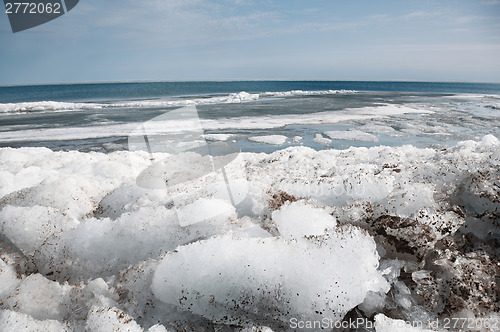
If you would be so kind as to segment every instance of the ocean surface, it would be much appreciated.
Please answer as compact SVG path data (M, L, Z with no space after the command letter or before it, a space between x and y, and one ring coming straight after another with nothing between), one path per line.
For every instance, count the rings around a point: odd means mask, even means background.
M186 129L182 122L168 116L170 111L193 105L206 140L237 142L242 152L270 152L290 146L307 146L317 150L333 148L344 149L352 146L399 145L410 144L420 147L447 147L461 140L476 139L488 134L500 137L500 84L470 83L315 81L246 81L242 82L154 82L0 86L0 147L43 146L54 150L109 151L128 149L128 138L142 125L153 119L163 119L155 122L153 134L169 134Z

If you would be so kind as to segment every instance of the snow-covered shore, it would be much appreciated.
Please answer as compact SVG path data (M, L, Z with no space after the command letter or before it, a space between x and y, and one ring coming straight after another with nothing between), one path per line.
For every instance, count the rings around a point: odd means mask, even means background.
M358 317L374 322L377 331L388 330L397 320L429 322L461 317L492 322L479 326L484 331L492 331L499 318L498 295L500 216L500 142L489 134L479 141L464 141L449 149L419 149L412 146L360 148L317 151L304 147L292 147L269 154L243 153L225 167L228 185L220 171L160 190L142 188L136 184L137 167L144 169L151 165L148 153L120 151L111 153L54 152L44 148L0 148L0 331L59 331L195 331L217 329L223 326L235 331L253 331L251 327L266 326L275 331L292 329L291 322L327 321L333 323Z

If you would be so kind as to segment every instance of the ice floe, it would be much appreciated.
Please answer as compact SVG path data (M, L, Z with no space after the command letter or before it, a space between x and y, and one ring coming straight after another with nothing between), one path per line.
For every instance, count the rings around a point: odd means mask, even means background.
M337 140L343 140L364 141L370 141L374 142L378 141L378 140L377 136L357 130L349 130L345 131L328 131L324 132L325 135L332 139Z
M371 119L411 113L422 114L429 114L433 111L405 106L391 105L378 106L349 109L338 111L329 111L296 115L281 115L226 117L215 119L200 119L202 128L207 131L235 129L269 129L298 124L303 125L332 124L340 122ZM142 123L135 123L102 124L90 127L73 127L38 129L22 129L14 131L0 131L0 142L25 141L32 141L35 137L37 141L51 141L111 137L119 137L134 132ZM179 133L193 125L188 119L173 119L162 121L155 121L147 131L151 134ZM208 136L209 140L218 136Z
M332 141L331 139L327 138L322 135L318 133L314 135L313 142L318 144L325 145L329 145Z
M257 136L249 137L249 140L255 142L268 144L275 145L283 145L289 137L282 135L268 135L266 136Z
M92 103L71 103L67 102L45 101L40 101L38 102L7 103L0 103L0 113L19 113L32 112L55 111L72 111L80 109L99 109L104 107L105 105L98 104Z

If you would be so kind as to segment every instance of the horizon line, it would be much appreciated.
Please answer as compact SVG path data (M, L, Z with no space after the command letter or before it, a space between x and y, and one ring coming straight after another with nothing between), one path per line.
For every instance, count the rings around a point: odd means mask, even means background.
M34 86L59 85L76 85L99 84L123 84L146 83L173 83L218 82L368 82L391 83L430 83L477 84L500 84L500 81L496 82L492 81L445 81L431 80L427 81L423 80L401 79L374 80L372 79L363 80L351 79L192 79L194 80L188 79L184 80L181 79L177 80L116 80L78 81L48 82L24 83L0 84L0 87L11 87Z

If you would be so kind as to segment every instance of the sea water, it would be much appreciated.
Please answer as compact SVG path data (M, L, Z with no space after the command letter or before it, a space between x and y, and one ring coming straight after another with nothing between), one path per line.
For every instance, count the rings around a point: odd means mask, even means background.
M478 138L487 134L500 135L500 84L471 83L374 82L297 81L248 81L244 82L150 82L4 86L0 87L0 147L43 146L54 150L107 151L127 149L127 138L134 129L142 123L173 110L189 105L195 105L205 133L210 136L238 142L241 151L267 153L290 146L307 146L317 150L334 148L343 149L352 146L400 145L411 144L421 147L445 147L462 140ZM165 128L165 134L177 130L174 123ZM269 141L264 137L281 135L278 141ZM263 135L264 139L251 139Z

